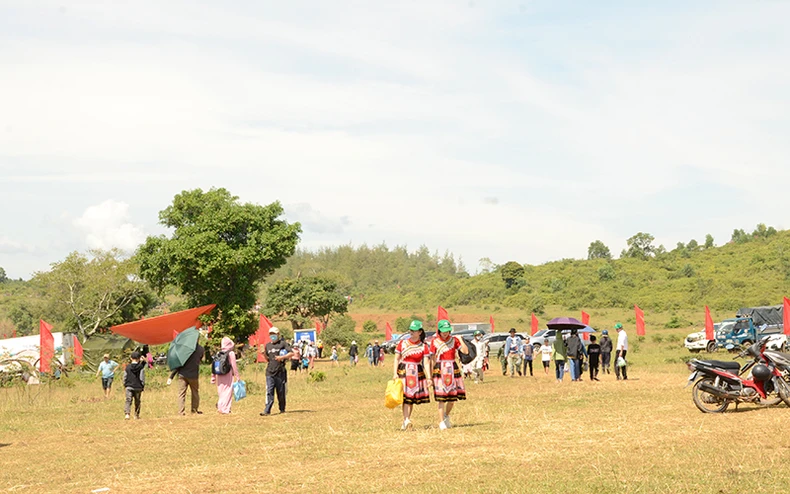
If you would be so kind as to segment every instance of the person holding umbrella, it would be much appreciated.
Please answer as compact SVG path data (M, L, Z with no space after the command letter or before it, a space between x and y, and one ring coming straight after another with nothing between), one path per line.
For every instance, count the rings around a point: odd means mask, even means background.
M467 354L469 350L463 339L451 336L452 326L448 320L443 319L438 322L438 333L431 343L430 350L433 360L433 377L434 397L438 404L438 411L440 419L439 429L443 430L452 427L450 420L450 414L456 401L466 399L464 384L460 369L456 362L457 349Z
M570 336L566 342L567 356L569 360L570 366L571 380L575 382L581 380L581 361L583 354L583 345L576 329L572 329L570 335Z
M293 353L290 345L280 337L280 330L276 327L271 327L269 331L270 342L265 347L268 363L266 371L266 380L267 386L266 403L264 411L259 414L262 416L269 416L274 403L274 396L276 392L280 413L285 413L286 407L286 392L287 372L285 368L285 363L292 357Z
M168 350L167 361L169 366L172 371L167 381L167 385L171 384L174 377L178 374L179 415L185 415L185 406L187 387L191 392L191 414L203 414L199 409L200 400L199 389L199 365L204 356L205 350L198 342L199 333L196 328L192 327L178 334Z

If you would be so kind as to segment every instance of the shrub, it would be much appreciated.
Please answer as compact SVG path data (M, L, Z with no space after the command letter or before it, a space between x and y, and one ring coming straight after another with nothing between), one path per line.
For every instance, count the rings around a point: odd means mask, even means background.
M355 322L349 315L340 315L331 319L329 324L326 329L322 332L321 337L325 347L330 347L335 344L339 344L345 347L349 346L351 342L355 337Z
M657 343L659 344L663 342L663 336L659 334L656 334L651 336L651 340L655 343Z
M368 320L363 323L363 331L367 333L374 333L378 331L378 329L377 325L374 321L370 320Z
M318 382L322 382L326 380L326 375L324 372L320 371L311 371L308 375L308 382L312 382L316 383Z

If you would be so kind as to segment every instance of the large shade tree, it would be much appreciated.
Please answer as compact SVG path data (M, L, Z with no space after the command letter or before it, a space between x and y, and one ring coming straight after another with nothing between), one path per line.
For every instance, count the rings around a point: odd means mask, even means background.
M66 329L75 330L83 340L103 328L139 318L156 305L157 299L146 283L141 280L137 274L137 266L133 260L124 258L122 253L117 250L104 251L93 250L86 255L78 252L72 252L62 261L53 263L50 271L36 273L31 281L41 294L41 301L44 306L40 312L63 322Z
M301 229L299 222L290 224L280 217L284 210L278 201L265 206L239 202L227 189L212 189L206 192L200 189L185 191L175 196L173 203L159 214L160 223L174 230L169 238L163 235L148 237L137 253L141 276L159 291L172 284L187 296L190 305L197 306L213 303L218 306L214 316L212 336L228 335L238 340L246 338L255 330L256 316L250 311L255 303L258 284L288 259L295 251Z
M343 314L347 312L348 302L344 295L338 290L337 285L334 281L321 276L311 277L284 278L271 285L268 289L265 310L268 315L281 317L289 320L294 328L302 328L316 317L324 326L328 324L330 317L336 314Z

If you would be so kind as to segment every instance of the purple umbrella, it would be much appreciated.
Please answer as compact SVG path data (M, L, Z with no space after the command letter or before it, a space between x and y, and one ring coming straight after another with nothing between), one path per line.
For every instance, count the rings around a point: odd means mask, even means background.
M560 318L555 318L549 321L546 326L551 329L559 330L582 329L587 326L575 318L567 317L558 317Z

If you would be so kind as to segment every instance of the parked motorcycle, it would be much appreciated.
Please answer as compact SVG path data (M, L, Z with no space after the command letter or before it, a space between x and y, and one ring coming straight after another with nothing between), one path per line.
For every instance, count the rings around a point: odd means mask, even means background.
M783 377L783 372L771 358L765 354L767 338L753 344L741 352L736 358L751 357L753 359L742 366L734 361L700 360L695 358L687 364L691 372L687 386L693 383L692 396L695 406L704 413L723 413L732 402L737 406L742 402L774 405L784 400L790 407L790 386Z

